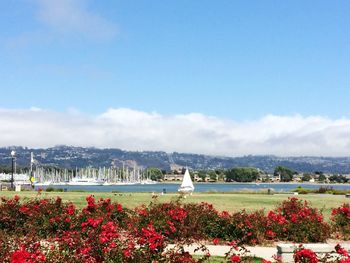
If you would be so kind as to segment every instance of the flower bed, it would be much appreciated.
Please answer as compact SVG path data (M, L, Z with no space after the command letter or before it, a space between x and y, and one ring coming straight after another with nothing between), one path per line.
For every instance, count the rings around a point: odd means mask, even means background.
M108 199L95 200L93 196L86 197L87 205L82 210L78 210L73 203L63 203L60 198L55 199L33 199L21 201L16 195L13 199L2 198L0 206L0 258L5 262L190 262L204 262L210 255L205 252L203 258L195 259L183 250L183 245L205 240L215 243L229 243L232 248L227 254L224 262L239 262L248 260L244 255L244 248L237 245L258 244L278 240L285 240L297 242L321 242L330 237L332 233L346 237L349 224L348 203L334 209L332 227L324 221L321 211L313 208L307 203L295 198L288 199L273 211L257 211L250 213L243 210L235 213L219 212L211 205L207 203L195 204L184 204L179 201L164 203L153 202L147 206L141 206L132 210L124 207L118 203L113 203ZM177 244L173 249L166 249L170 243ZM205 245L198 248L206 251Z

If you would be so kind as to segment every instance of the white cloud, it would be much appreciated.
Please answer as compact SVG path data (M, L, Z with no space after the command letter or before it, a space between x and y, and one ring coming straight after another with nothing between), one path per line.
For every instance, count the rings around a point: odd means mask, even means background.
M149 113L125 108L111 109L97 116L85 115L76 110L70 110L66 113L60 113L32 107L34 108L28 109L15 110L11 109L0 109L0 146L19 145L37 148L42 147L48 147L60 144L79 146L110 147L131 150L161 150L169 152L173 151L233 156L249 154L273 154L285 156L305 155L342 156L349 156L350 142L350 119L331 119L319 116L304 117L300 115L286 116L269 115L254 121L237 122L196 113L168 116L153 112Z
M35 0L38 4L38 19L54 30L66 34L79 34L89 38L100 39L108 39L115 36L117 31L115 25L96 13L91 11L88 9L86 0Z

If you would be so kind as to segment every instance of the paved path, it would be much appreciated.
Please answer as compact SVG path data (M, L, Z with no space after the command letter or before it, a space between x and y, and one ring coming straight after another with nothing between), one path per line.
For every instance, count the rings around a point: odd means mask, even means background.
M260 247L258 246L250 247L249 246L245 248L249 251L248 255L254 256L266 259L267 260L272 260L273 255L277 255L277 251L276 247ZM206 246L209 251L210 255L215 256L225 256L225 252L226 254L231 248L230 246L222 245L206 245ZM197 255L201 255L204 253L201 251L193 251L199 247L199 245L186 245L188 246L184 246L185 251L191 252L189 253L192 254ZM170 245L169 247L174 247Z
M248 255L255 256L260 258L264 258L264 259L273 261L273 256L277 254L277 243L276 246L268 247L256 246L252 247L248 246L244 247L250 252L246 254ZM215 256L225 256L225 252L226 254L231 248L230 246L224 245L206 245L206 247L209 251L210 255ZM197 244L194 244L190 245L184 246L185 251L187 251L191 254L196 255L202 255L205 253L201 251L194 251L201 246ZM345 241L333 242L335 241L327 243L332 247L336 247L334 246L339 243L350 251L350 241ZM286 244L293 245L293 243L282 243L282 242L278 244ZM169 248L174 247L174 245L169 245ZM322 245L322 243L318 243L314 245Z

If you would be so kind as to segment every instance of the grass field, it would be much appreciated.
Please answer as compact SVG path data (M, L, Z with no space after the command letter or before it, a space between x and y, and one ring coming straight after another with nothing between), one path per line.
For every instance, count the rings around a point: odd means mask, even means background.
M207 202L213 204L216 209L221 211L226 210L230 212L238 211L244 209L250 211L260 209L270 210L276 207L277 204L291 196L287 194L274 195L260 194L248 194L244 193L240 194L218 193L195 193L182 201L186 202L193 202L197 203L202 202ZM36 191L10 192L0 192L0 196L11 197L16 194L23 198L54 198L59 196L65 201L71 201L77 205L80 208L84 207L86 203L85 198L90 194L86 192L43 192L39 195ZM116 201L129 208L133 208L141 204L149 204L152 200L152 195L149 193L116 193L94 192L93 194L96 199L103 198L111 198L112 201ZM349 199L344 196L328 195L299 195L298 198L309 201L312 206L323 210L324 215L328 218L331 212L331 208L337 207L343 203L349 202ZM179 195L174 193L170 194L160 195L157 198L159 202L165 202L177 199Z

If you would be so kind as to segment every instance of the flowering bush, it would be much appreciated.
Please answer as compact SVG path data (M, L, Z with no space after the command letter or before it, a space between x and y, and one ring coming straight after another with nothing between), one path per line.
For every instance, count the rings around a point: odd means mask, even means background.
M345 240L349 240L350 238L350 205L349 203L345 203L339 207L332 210L332 215L331 219L333 223L333 227Z
M238 240L240 244L248 244L255 245L264 242L264 234L266 218L262 210L256 211L251 213L247 213L244 209L243 211L232 214L232 219L231 226L232 232L231 240Z
M71 202L63 203L59 197L55 199L27 199L21 200L16 196L11 199L2 198L0 205L0 257L3 262L65 262L69 263L86 262L202 262L211 256L204 246L199 248L205 255L201 258L194 258L183 249L183 244L207 240L211 240L215 245L228 241L232 248L226 255L224 262L247 262L251 260L245 256L245 250L236 246L238 245L263 243L267 240L286 240L298 242L315 242L322 241L329 236L329 226L323 220L322 214L316 209L311 208L307 203L294 198L284 201L279 207L265 215L263 211L257 211L249 213L243 210L232 214L226 211L219 212L210 204L206 203L194 204L184 204L179 200L166 203L159 203L155 200L151 204L140 206L132 210L125 208L120 203L114 203L109 199L101 199L97 201L91 196L86 197L87 205L79 211ZM349 225L349 205L345 204L333 210L332 220L338 231L344 231ZM314 262L314 256L311 251L299 249L294 257L299 262ZM342 263L347 262L348 256L340 246L335 249L341 257ZM177 244L170 250L168 244Z
M274 210L269 212L267 216L267 226L265 236L268 239L288 240L296 242L324 242L330 235L330 226L324 221L322 213L317 208L311 208L306 201L302 201L296 198L290 198L287 200L282 202L281 205Z
M301 246L294 252L294 261L297 263L307 263L305 262L313 263L317 263L318 261L318 259L316 253L309 249L306 249Z
M70 203L62 203L61 198L57 197L57 199L30 199L20 203L18 195L11 199L2 198L0 208L0 231L2 231L9 234L14 232L17 234L26 235L31 232L35 232L35 234L42 237L46 237L51 234L55 235L56 231L65 231L71 227L71 221L75 219L76 211L74 204Z
M323 255L318 256L315 252L310 249L306 249L301 245L294 251L294 255L293 255L295 263L315 263L320 262L329 263L333 262L340 263L349 263L350 261L350 257L347 250L346 250L338 244L335 246L335 250L331 253L327 253Z
M301 243L296 250L295 248L293 255L294 261L296 263L315 263L319 262L326 263L350 263L350 257L348 251L342 247L338 244L335 246L335 250L328 253L324 253L316 254L313 250L305 248ZM281 257L273 256L274 260L274 262L279 263L283 262L282 261ZM271 261L263 259L263 263L272 263Z
M230 216L227 212L227 216L223 216L215 209L214 209L213 205L205 202L201 202L203 203L195 204L196 203L185 204L184 207L188 214L187 220L187 224L191 226L191 230L189 234L194 233L194 238L199 239L207 239L218 238L228 240L227 231L230 221Z
M177 201L173 202L165 203L161 203L153 202L147 207L143 205L135 209L136 213L131 219L130 225L137 226L135 230L139 232L150 224L152 224L156 230L162 233L169 240L182 241L186 239L191 239L195 237L195 233L191 234L191 230L193 230L193 228L189 221L187 217L188 213L184 207Z

